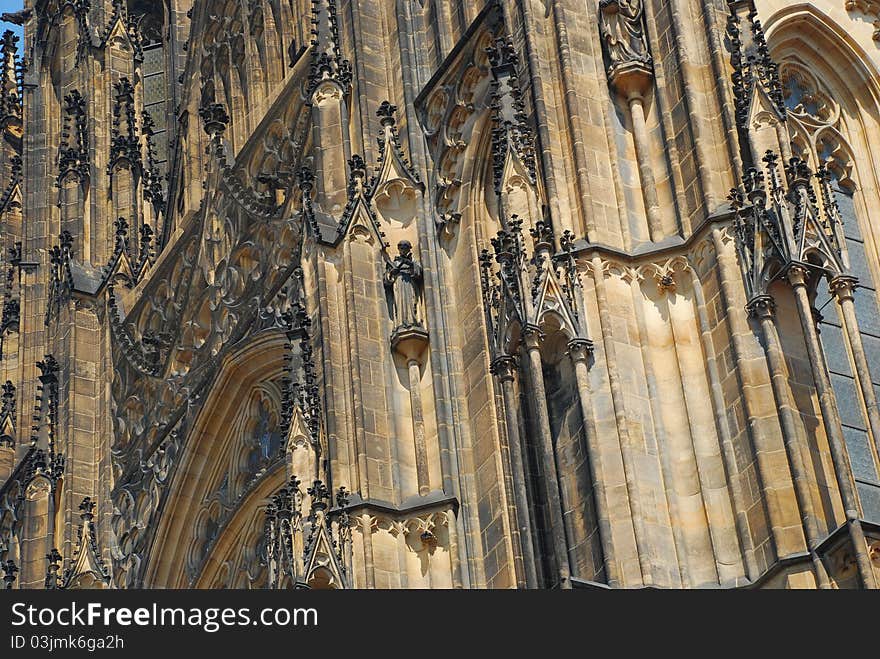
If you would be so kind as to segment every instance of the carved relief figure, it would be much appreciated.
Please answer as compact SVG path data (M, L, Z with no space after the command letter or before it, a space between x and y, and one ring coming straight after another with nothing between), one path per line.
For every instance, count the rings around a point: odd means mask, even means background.
M610 61L611 68L636 62L650 65L651 59L644 28L644 8L642 0L600 0L599 6L600 14L600 28Z
M405 240L398 244L399 255L386 264L386 271L384 279L385 286L390 294L392 306L392 317L395 329L422 326L419 308L423 275L422 266L414 260L412 253L412 244Z

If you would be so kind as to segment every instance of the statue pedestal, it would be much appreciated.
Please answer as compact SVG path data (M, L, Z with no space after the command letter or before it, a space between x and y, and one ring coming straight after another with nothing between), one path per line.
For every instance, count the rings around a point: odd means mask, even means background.
M608 72L610 81L615 90L628 100L634 98L643 98L650 88L653 82L653 70L648 64L636 61L615 65Z
M409 362L415 361L420 363L422 355L429 342L429 336L427 331L423 328L419 326L414 326L406 327L402 326L397 328L392 332L391 339L391 346L394 351L400 354Z

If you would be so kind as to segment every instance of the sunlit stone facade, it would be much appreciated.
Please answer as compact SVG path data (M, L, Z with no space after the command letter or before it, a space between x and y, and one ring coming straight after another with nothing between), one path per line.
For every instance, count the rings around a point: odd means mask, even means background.
M6 34L0 55L0 221L3 310L0 343L0 568L10 588L877 588L880 583L880 228L880 3L870 0L497 0L26 0L23 12L5 17L24 26L23 43Z

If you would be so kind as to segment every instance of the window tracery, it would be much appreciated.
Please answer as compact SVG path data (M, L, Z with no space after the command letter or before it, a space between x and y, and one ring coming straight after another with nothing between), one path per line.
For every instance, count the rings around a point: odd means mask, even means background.
M843 128L840 106L812 72L799 62L788 61L779 66L785 105L787 109L794 154L805 160L814 170L823 165L830 171L841 189L854 190L855 184L852 178L853 161L850 150L842 133Z
M845 136L847 130L841 105L808 65L799 61L789 60L782 63L780 71L793 154L810 163L816 170L823 166L827 171L845 235L845 248L852 273L859 278L859 286L855 293L855 305L862 341L866 349L874 390L880 389L880 309L875 280L870 268L855 198L858 189L852 149ZM880 521L880 462L872 449L867 420L864 413L856 373L851 364L852 356L841 318L824 279L819 285L814 303L819 315L818 327L833 386L840 410L844 433L865 518Z

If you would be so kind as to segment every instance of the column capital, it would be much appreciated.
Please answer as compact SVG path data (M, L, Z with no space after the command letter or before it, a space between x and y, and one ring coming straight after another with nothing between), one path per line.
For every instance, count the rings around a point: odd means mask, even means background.
M492 360L490 367L490 372L497 377L502 382L511 381L515 378L515 373L518 367L517 361L515 357L511 355L502 355Z
M528 349L538 349L546 336L539 326L530 324L524 327L522 333L523 339L525 344Z
M575 338L568 342L568 354L574 363L578 363L586 360L593 353L594 345L591 340L582 338Z
M746 310L751 317L762 319L767 318L772 318L774 314L776 305L772 296L764 294L753 297L746 306Z
M788 281L792 287L805 287L809 278L810 270L808 265L798 262L793 262L788 268L786 274Z
M857 277L850 275L837 275L829 281L829 290L831 294L837 298L838 303L848 300L854 300L854 291L857 286L859 281Z

